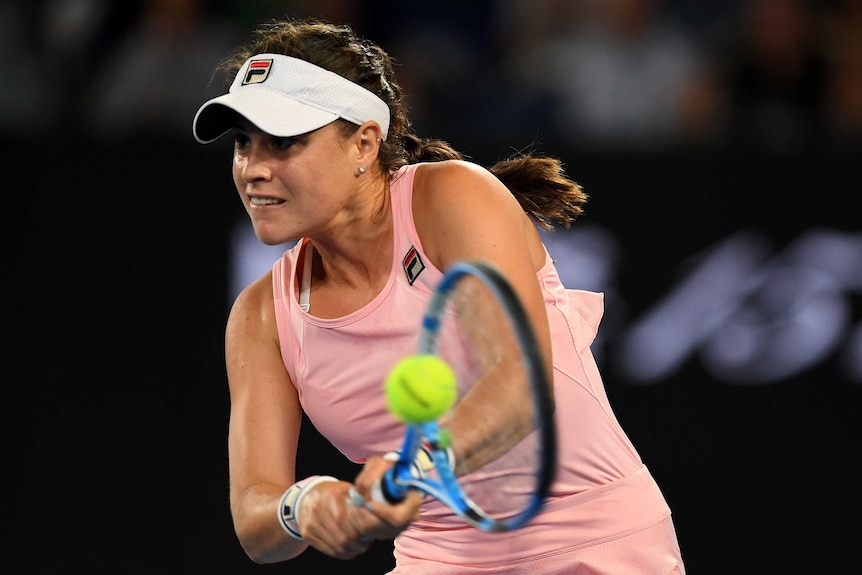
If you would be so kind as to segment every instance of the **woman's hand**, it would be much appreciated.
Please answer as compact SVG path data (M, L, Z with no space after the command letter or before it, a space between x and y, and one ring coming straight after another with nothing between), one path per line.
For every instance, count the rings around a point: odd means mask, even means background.
M345 481L320 483L304 495L299 513L301 533L306 542L319 551L335 558L349 560L367 551L375 539L391 540L408 526L417 517L423 496L420 492L411 491L403 501L394 505L371 500L372 485L391 467L392 462L375 456L368 461L357 477L355 486ZM367 505L355 505L351 492L357 492L366 499Z
M355 490L365 499L366 505L359 508L376 517L376 524L365 533L376 539L392 539L418 518L420 505L423 499L423 494L415 490L410 490L404 500L395 504L391 504L374 500L371 495L373 487L392 466L393 461L377 456L369 459L355 479Z
M304 495L299 513L299 524L302 535L306 542L324 554L340 559L349 560L365 552L373 541L373 537L366 535L378 521L373 514L364 509L354 507L349 503L352 486L348 481L320 483Z

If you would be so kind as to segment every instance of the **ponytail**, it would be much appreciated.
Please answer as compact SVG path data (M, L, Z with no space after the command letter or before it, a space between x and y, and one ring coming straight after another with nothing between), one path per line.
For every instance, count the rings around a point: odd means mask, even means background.
M496 163L488 168L514 195L526 213L544 230L551 230L557 227L568 229L574 220L581 215L588 198L582 187L567 176L561 162L557 159L526 152ZM402 135L403 150L408 154L407 163L428 162L464 159L462 155L446 142L438 139L422 139L414 134Z

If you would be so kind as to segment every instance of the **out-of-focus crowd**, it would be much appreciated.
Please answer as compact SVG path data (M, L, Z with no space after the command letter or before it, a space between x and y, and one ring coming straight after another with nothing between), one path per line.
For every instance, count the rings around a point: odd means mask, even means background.
M286 16L315 16L350 25L385 48L396 61L401 82L408 94L417 133L446 139L467 133L514 143L553 138L573 150L644 152L697 149L766 153L839 152L862 149L862 0L448 0L426 3L391 0L219 0L137 0L119 3L106 0L0 0L0 138L82 137L111 142L139 136L191 140L191 121L199 104L225 87L210 84L213 69L258 23Z

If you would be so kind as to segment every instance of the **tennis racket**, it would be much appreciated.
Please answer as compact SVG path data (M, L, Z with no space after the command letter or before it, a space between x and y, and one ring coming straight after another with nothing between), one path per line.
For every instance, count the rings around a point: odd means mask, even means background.
M403 500L409 490L416 489L446 506L467 523L485 532L504 532L520 528L539 511L551 484L556 464L556 440L550 382L531 325L515 291L499 271L484 262L459 262L448 269L432 296L422 320L417 354L436 354L450 365L458 378L458 398L452 409L457 410L460 404L468 403L470 410L480 409L481 421L489 421L479 456L470 456L463 462L455 462L450 447L460 440L437 421L406 425L402 446L395 462L373 491L372 498L392 503ZM502 398L509 398L509 406L517 405L518 419L527 423L520 427L506 422L512 411L494 413Z

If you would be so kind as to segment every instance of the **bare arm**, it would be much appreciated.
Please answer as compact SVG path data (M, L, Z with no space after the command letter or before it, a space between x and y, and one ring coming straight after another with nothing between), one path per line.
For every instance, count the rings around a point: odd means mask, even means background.
M444 270L457 261L482 260L493 264L508 278L524 305L544 355L547 373L552 374L550 335L545 307L536 274L545 261L545 252L535 227L513 196L493 175L477 165L456 161L430 164L417 174L414 192L414 214L424 250L438 267ZM485 373L442 425L451 428L456 441L454 446L459 475L480 466L504 453L532 430L532 412L525 408L532 405L525 395L530 393L526 380L512 376L520 372L506 363L519 355L503 347L486 366ZM468 307L471 313L482 314L481 308L474 299ZM511 346L515 343L499 339L500 346ZM483 316L474 320L480 324L489 322Z
M237 537L248 556L257 563L272 563L290 559L300 554L310 545L328 555L342 559L350 559L366 551L375 537L391 537L409 523L418 504L390 513L388 525L363 508L349 508L346 504L351 483L343 481L318 483L303 496L300 513L303 542L288 535L279 520L280 502L286 490L297 480L295 463L301 422L301 406L294 386L284 366L279 348L274 311L271 274L267 273L241 293L231 310L226 331L226 361L231 403L228 446L230 483L230 506Z
M271 275L267 274L242 292L233 305L227 324L225 341L226 363L231 405L228 444L230 487L230 505L236 533L245 551L254 561L263 563L291 558L305 550L308 544L289 537L278 522L277 512L279 500L285 491L295 480L295 461L301 416L299 400L281 359L273 310Z

